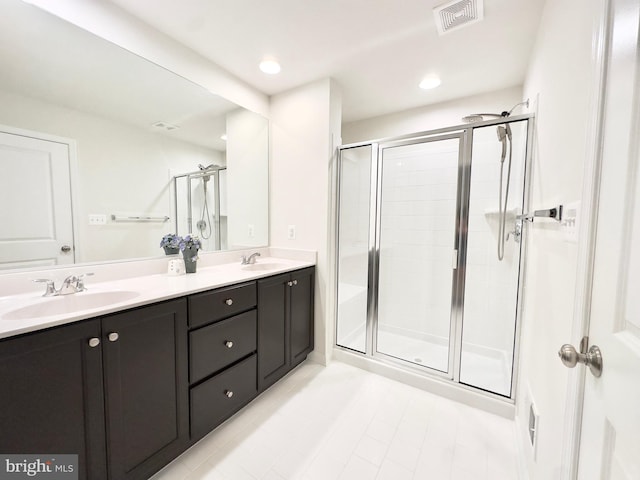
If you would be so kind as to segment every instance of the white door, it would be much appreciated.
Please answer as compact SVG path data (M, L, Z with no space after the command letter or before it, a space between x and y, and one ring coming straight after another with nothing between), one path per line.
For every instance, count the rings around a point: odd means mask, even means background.
M640 70L639 49L640 2L636 0L612 0L612 16L608 73L605 95L603 134L603 152L589 332L589 343L600 348L603 360L603 372L599 379L587 372L578 473L578 480L640 479Z
M35 138L28 136L0 131L0 269L74 263L74 251L70 175L70 167L69 148L67 144Z

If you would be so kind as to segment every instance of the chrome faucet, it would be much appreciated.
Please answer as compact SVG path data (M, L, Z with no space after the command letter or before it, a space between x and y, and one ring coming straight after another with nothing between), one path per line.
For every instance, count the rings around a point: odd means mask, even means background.
M262 255L258 252L256 252L248 256L242 255L241 258L241 265L245 265L254 264L255 262L255 257L260 256Z
M42 283L46 283L46 290L43 295L44 297L64 295L73 294L87 290L84 284L84 277L93 275L92 271L77 276L75 275L70 275L63 280L62 285L59 289L55 288L54 280L48 279L37 279L33 282Z

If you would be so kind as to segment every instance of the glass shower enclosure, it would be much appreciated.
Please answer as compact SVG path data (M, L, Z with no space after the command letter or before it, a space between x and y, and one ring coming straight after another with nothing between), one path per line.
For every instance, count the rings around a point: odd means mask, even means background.
M529 143L532 120L530 115L520 115L402 137L342 146L339 151L338 177L336 346L357 353L504 397L511 397L517 333L522 250L521 221L516 218L526 205ZM504 253L501 261L497 255L502 220L504 224ZM508 133L511 142L495 137L498 126Z
M173 176L173 189L176 224L176 234L183 236L189 234L199 236L204 251L227 250L226 171L226 167L214 165L192 172Z

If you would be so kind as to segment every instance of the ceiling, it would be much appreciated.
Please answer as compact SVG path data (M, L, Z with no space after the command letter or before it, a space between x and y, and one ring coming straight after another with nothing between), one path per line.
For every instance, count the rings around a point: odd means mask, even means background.
M172 0L109 0L114 4L205 57L263 93L274 95L303 84L327 77L333 77L342 88L344 121L352 121L519 85L523 82L545 0L484 0L484 20L439 36L431 9L445 1L440 0L186 0L179 2ZM281 73L274 76L263 74L257 66L264 57L275 57L282 65ZM437 74L443 84L434 90L424 91L417 86L426 74Z

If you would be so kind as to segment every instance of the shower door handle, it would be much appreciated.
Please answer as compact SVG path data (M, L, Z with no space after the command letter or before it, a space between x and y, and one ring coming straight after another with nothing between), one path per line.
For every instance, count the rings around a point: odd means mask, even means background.
M459 258L458 249L454 249L452 255L452 269L457 269L458 267Z

